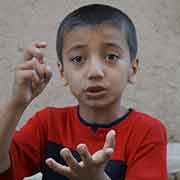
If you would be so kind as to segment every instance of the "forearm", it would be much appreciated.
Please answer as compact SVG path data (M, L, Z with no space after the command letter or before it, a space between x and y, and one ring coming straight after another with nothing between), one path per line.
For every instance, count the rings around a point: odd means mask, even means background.
M109 176L104 172L104 176L103 180L111 180Z
M12 136L20 119L22 114L24 111L26 107L26 105L17 105L17 103L15 101L11 100L6 103L7 104L1 105L0 110L0 149L0 174L4 170L10 165L8 153L9 148L11 141Z

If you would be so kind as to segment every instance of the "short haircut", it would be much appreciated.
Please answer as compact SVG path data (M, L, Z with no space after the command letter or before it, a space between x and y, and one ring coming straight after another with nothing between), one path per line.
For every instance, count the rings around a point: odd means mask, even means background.
M64 34L65 32L69 32L75 28L77 27L86 26L95 26L101 24L110 24L115 26L121 30L119 31L124 31L129 49L131 61L136 58L137 50L138 46L137 41L136 29L131 19L123 12L119 9L112 7L108 5L98 4L90 4L92 5L87 5L79 8L67 15L61 23L58 29L56 41L56 49L58 58L62 65L63 67L63 57L62 53L63 49Z

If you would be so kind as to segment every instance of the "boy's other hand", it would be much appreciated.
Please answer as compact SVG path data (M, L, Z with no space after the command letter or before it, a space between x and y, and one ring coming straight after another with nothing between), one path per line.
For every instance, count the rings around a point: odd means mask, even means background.
M77 146L77 150L80 155L82 161L81 162L77 162L77 161L73 156L70 150L67 148L62 149L60 153L66 162L68 166L61 165L51 158L47 159L46 162L48 166L56 172L67 177L68 178L72 180L94 180L92 179L101 180L110 180L110 179L107 175L104 170L109 160L113 153L115 145L115 131L111 129L106 136L106 138L105 143L103 148L91 155L86 145L84 144L80 144Z
M13 88L13 99L17 104L18 105L27 105L37 96L42 92L51 78L52 74L50 67L45 64L44 60L44 56L41 50L42 48L46 48L48 43L44 42L39 42L41 43L35 43L29 48L25 50L24 55L24 62L18 65L15 70L15 78Z

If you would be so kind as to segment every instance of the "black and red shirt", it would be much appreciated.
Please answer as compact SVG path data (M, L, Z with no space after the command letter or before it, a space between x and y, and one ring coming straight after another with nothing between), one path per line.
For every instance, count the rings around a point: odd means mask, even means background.
M76 146L81 143L85 143L92 154L102 148L104 144L106 135L110 129L114 129L116 132L116 143L115 150L106 168L106 172L112 180L167 180L166 153L166 147L167 143L166 136L166 131L164 125L158 120L143 113L130 109L127 114L107 125L89 124L81 118L78 112L78 106L61 108L49 107L38 112L30 119L26 125L14 134L9 152L11 160L11 166L7 171L0 175L0 180L20 180L26 177L31 176L39 172L43 172L43 180L66 180L67 178L52 171L45 163L45 159L51 157L61 164L65 164L65 162L59 153L62 148L67 147L69 148L76 159L80 162L80 157L76 150Z

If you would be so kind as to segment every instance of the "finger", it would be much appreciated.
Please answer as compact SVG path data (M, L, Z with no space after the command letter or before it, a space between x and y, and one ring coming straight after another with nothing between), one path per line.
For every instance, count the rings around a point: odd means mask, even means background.
M34 64L32 65L34 65L34 69L37 73L39 75L40 79L44 80L45 78L45 71L46 65L44 64L39 63L39 61L35 60Z
M30 70L34 69L34 64L36 60L34 59L32 59L32 60L24 62L20 64L16 67L16 70Z
M27 70L25 71L19 71L17 75L18 76L17 79L22 79L22 83L25 82L29 83L30 80L33 84L37 84L36 85L40 83L40 79L36 72L33 70Z
M43 58L43 54L40 49L33 46L34 47L31 47L25 50L24 57L24 61L28 61L32 59L34 57L36 57L39 61L39 59L42 60Z
M85 166L89 166L93 164L93 160L91 155L86 145L84 144L80 144L77 146L77 150L80 155L81 158L84 163Z
M32 80L32 88L34 88L39 87L39 91L36 92L41 92L46 86L50 80L52 76L52 74L50 66L47 66L44 64L41 65L44 66L42 70L43 71L41 75L40 74L37 70L36 73L37 74L38 74L40 81L36 83L36 80L34 83Z
M107 133L105 143L103 147L103 149L111 148L114 149L115 145L115 134L116 134L114 130L111 130Z
M51 79L52 75L52 71L50 66L48 65L46 65L44 69L44 76L45 82L47 82Z
M104 163L108 161L111 157L113 153L115 145L115 131L113 130L111 130L107 133L105 143L103 147L104 148L98 151L94 154L93 153L93 158L95 161L95 162L99 164L100 163Z
M36 59L31 59L33 60L27 61L19 65L16 69L16 71L21 70L35 70L41 80L41 82L48 82L50 79L52 75L52 72L50 66L44 64L40 64Z
M77 161L73 156L71 152L68 148L63 148L60 152L61 155L66 162L69 167L75 172L79 172L79 171L81 167L80 167L78 162Z
M95 164L104 164L108 162L113 153L113 149L111 148L106 148L108 149L103 150L105 149L102 149L94 153L92 157Z
M36 43L34 44L36 48L40 48L38 49L42 48L46 48L47 46L47 42L43 41L39 43ZM44 62L43 58L39 58L38 60L42 65Z
M41 48L46 48L47 46L47 42L43 41L39 43L35 43L35 47L40 49ZM40 58L38 59L39 63L43 64L44 63L43 58Z
M24 70L32 70L36 71L36 72L39 76L40 79L44 78L44 66L45 66L44 64L40 64L37 60L33 58L32 60L24 62L24 63L18 66L19 69Z
M45 161L49 168L50 168L57 173L58 173L65 176L70 179L70 177L71 171L69 167L62 165L58 163L53 159L51 158L47 158L49 159L45 159L47 160Z
M40 48L46 48L47 46L47 42L43 41L41 42L36 42L34 43L35 47Z
M43 54L41 50L39 49L43 48L46 48L46 45L45 44L35 43L31 46L32 47L27 48L24 53L24 60L26 61L30 60L34 57L35 57L43 63Z

